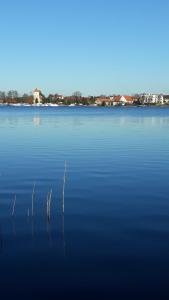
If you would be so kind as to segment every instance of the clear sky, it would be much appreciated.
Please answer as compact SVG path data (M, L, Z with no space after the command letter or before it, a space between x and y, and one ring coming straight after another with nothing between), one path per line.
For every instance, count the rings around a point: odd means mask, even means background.
M67 95L79 89L84 95L99 94L129 94L137 92L160 92L169 93L169 0L0 0L0 90L17 89L20 93L29 92L35 87L40 87L45 94L57 92Z

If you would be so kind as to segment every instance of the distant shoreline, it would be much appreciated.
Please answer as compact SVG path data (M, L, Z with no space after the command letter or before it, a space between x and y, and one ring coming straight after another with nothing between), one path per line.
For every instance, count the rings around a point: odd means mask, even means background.
M139 104L133 105L135 104L125 105L104 106L98 105L85 105L81 104L77 105L73 104L67 105L61 104L63 105L53 104L43 104L37 105L33 104L26 104L20 103L14 104L4 103L0 103L0 107L33 107L37 108L44 107L83 107L81 108L86 107L109 108L127 108L138 107L147 108L149 107L160 108L164 107L165 108L169 107L169 105L165 104L161 104L155 105L151 104L147 105L137 105Z

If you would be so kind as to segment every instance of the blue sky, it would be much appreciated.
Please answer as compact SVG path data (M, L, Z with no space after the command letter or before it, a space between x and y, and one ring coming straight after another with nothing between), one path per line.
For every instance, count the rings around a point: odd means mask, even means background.
M17 89L20 93L29 92L35 87L41 88L44 93L56 92L67 95L79 89L84 95L109 94L115 93L128 94L145 91L169 93L169 41L168 37L169 25L169 0L163 0L82 0L0 0L1 15L0 20L0 90Z

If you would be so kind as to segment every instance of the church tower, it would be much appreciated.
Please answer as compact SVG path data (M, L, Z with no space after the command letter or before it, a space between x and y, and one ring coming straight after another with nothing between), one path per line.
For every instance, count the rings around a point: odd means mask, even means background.
M36 88L33 92L33 100L34 104L41 104L42 102L42 98L43 100L42 94L40 90Z

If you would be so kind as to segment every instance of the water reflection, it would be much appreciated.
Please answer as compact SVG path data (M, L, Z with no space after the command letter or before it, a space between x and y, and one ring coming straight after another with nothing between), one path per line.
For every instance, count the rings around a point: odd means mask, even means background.
M35 230L34 221L34 217L31 217L31 234L33 239L35 235Z
M64 218L65 218L64 214L62 214L62 234L63 248L63 254L65 259L66 255L66 248L65 233L65 222Z
M0 225L0 252L2 252L4 245L4 241L2 232L1 227Z
M16 236L16 228L15 221L15 217L12 217L12 235L14 239Z
M15 245L18 249L23 246L24 248L27 243L27 248L29 244L36 248L39 243L43 243L43 247L48 246L51 248L59 247L61 250L63 258L66 256L66 248L65 229L65 225L64 214L60 214L55 220L54 217L50 223L46 218L42 217L43 218L35 217L16 217L16 216L4 219L4 222L1 222L0 231L0 251L1 253L5 243L8 247L5 248L7 249L11 248ZM61 224L61 226L58 225Z
M39 116L35 116L33 119L33 123L35 127L39 127L41 123L41 118Z
M42 124L42 116L43 118L43 126L50 124L54 126L60 126L60 121L62 122L62 126L68 123L73 127L78 127L86 125L86 121L90 124L97 122L100 118L100 122L120 124L121 125L138 124L155 126L164 125L169 125L169 108L132 108L108 109L98 108L76 108L70 109L65 107L57 109L51 108L53 109L43 108L44 109L36 108L20 108L7 107L3 108L0 108L1 117L0 120L0 128L7 127L11 128L22 125L28 126L32 124L36 127L40 127Z

